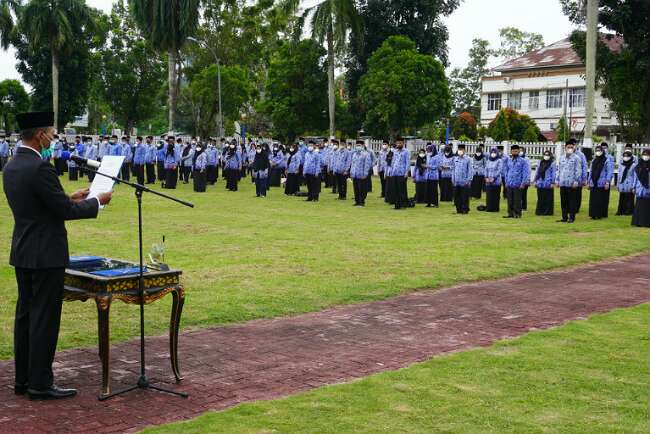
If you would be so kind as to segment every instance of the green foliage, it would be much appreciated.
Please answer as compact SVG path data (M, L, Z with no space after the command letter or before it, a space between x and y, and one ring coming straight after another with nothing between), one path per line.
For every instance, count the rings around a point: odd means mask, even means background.
M508 59L513 59L524 55L530 52L541 48L545 45L543 37L541 34L526 32L514 27L507 27L499 30L501 41L501 48L493 51L495 55Z
M536 137L535 141L539 140L541 132L534 121L527 115L523 115L510 108L502 108L494 120L490 124L488 128L488 135L496 141L512 140L510 141L532 141L525 139L527 137L532 137L534 132Z
M134 18L145 36L151 43L155 49L163 52L171 50L178 52L186 42L187 37L195 35L198 22L200 0L130 0L130 8Z
M271 117L274 133L285 141L291 141L300 134L306 131L321 131L325 129L327 124L327 75L324 63L325 50L314 40L308 39L296 43L288 43L282 46L272 58L268 73L266 100L264 102L264 110Z
M524 142L538 142L540 139L540 133L539 129L535 126L533 125L529 125L524 134L522 138L523 143Z
M453 69L450 76L449 84L453 102L453 111L457 114L465 111L469 112L476 118L480 118L480 97L482 85L481 79L488 74L489 68L487 67L488 61L492 53L489 47L489 42L481 39L474 39L469 54L470 60L467 67L462 69L458 68Z
M467 112L461 113L454 119L452 133L453 131L453 136L457 138L461 137L465 137L471 140L475 140L477 137L477 124L476 120L472 114ZM467 139L462 141L468 141Z
M484 126L480 126L477 131L477 138L480 140L485 140L485 138L489 135L488 128Z
M4 132L9 133L16 130L15 115L19 113L28 111L30 106L30 101L29 96L20 82L16 80L8 80L0 81L0 116L2 120Z
M403 36L394 36L387 39L384 43L370 58L368 72L361 81L360 98L366 112L366 128L373 136L385 138L389 136L393 138L398 134L410 128L416 128L447 115L450 108L450 97L448 85L442 64L431 56L418 53L414 42Z
M568 125L566 117L562 116L559 121L557 126L555 130L558 136L557 140L560 141L565 142L571 138L571 132Z
M20 0L0 0L0 47L5 50L12 44L16 36L15 34L16 30L14 15L18 14L20 6Z

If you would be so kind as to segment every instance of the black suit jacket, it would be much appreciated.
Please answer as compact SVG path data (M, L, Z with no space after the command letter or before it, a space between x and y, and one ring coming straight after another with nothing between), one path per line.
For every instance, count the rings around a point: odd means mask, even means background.
M10 162L5 167L3 173L3 187L15 220L10 258L10 264L15 267L33 269L68 267L69 257L67 233L64 222L68 220L91 218L97 217L99 204L96 198L75 203L65 194L55 170L50 163L41 159L37 153L27 147L21 147Z

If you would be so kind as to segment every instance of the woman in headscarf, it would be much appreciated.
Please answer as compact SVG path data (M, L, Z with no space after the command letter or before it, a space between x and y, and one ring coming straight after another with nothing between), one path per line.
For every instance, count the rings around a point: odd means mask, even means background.
M299 186L300 168L302 164L301 155L298 151L298 145L293 143L289 148L286 165L287 167L286 172L285 193L287 195L295 195L299 190Z
M386 203L393 205L395 204L396 191L395 186L395 181L392 175L392 169L393 161L395 153L395 144L392 144L389 149L386 155L385 162L386 165L385 170L385 197L384 199Z
M269 186L276 187L281 187L281 179L286 167L285 164L285 159L283 153L280 149L278 143L274 143L272 151L269 157L271 169L270 177L269 182Z
M490 212L500 212L501 187L503 178L503 169L504 161L498 152L498 148L492 148L486 162L485 171L486 204L485 211Z
M164 159L165 177L165 181L164 188L169 189L175 189L177 184L178 176L178 165L180 161L180 156L176 150L175 146L172 139L168 144Z
M196 139L192 138L192 143L185 143L182 149L181 154L181 160L182 164L181 167L183 182L184 184L188 184L190 175L192 172L194 157L195 152L193 146L197 145L196 144Z
M610 183L613 174L610 171L610 165L602 147L598 146L595 150L595 158L592 160L590 176L588 181L590 190L589 211L589 215L592 219L596 220L608 217L608 209L607 191L610 187Z
M553 216L554 212L554 192L553 188L555 181L557 169L554 163L552 153L549 151L544 151L543 158L537 169L534 181L537 191L537 199L536 215L541 216Z
M440 202L451 202L453 199L453 189L452 178L454 162L454 157L452 148L449 144L444 147L444 153L441 158L440 169L440 178L439 182L440 188Z
M426 203L426 184L427 180L426 173L427 167L426 151L423 149L419 149L418 154L413 171L413 180L416 187L416 191L415 195L416 203L421 204Z
M472 160L472 165L474 174L471 185L471 197L477 199L481 199L482 193L484 189L485 171L486 160L484 154L484 145L480 144L477 149Z
M427 207L433 207L438 208L439 204L438 187L440 158L434 145L429 145L427 151L426 168L427 166L426 175L426 191L425 195L426 199Z
M632 215L634 211L634 205L635 201L634 196L634 188L636 180L635 170L636 166L633 155L631 151L624 151L621 163L619 167L619 178L617 188L619 192L619 198L618 209L616 214L617 216L628 215Z
M256 197L266 197L266 194L268 186L267 180L268 180L270 165L269 156L266 146L256 148L256 153L251 166L252 173L256 188Z
M194 192L206 192L207 176L207 161L208 163L207 155L203 148L201 142L197 143L193 157L193 174L192 172Z
M650 227L650 149L645 149L635 168L635 176L636 180L635 187L635 194L637 200L632 220L632 225L642 227Z

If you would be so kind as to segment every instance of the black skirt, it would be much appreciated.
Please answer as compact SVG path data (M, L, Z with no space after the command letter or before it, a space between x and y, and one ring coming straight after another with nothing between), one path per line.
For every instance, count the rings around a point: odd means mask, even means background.
M537 188L537 199L536 215L541 216L554 216L554 190L551 188Z
M482 175L474 175L471 185L471 196L472 198L481 199L482 193L484 189L484 185L485 177Z
M617 214L615 215L633 215L635 206L635 198L634 193L630 192L620 192L619 195L619 200Z
M427 187L426 181L422 182L417 182L415 183L416 187L416 196L415 194L416 203L421 204L427 203L426 200L426 185Z
M634 213L632 219L632 225L640 227L650 227L650 198L638 198L635 206Z
M453 187L451 178L442 178L439 180L440 194L440 202L453 202Z
M385 177L386 183L385 202L389 204L395 204L396 196L396 189L395 178L391 176L391 177Z
M276 187L280 187L281 185L281 179L283 171L283 170L284 169L276 168L271 169L269 184L270 182L270 186Z
M490 185L486 187L486 212L500 212L501 186Z
M607 196L607 191L603 188L598 187L594 187L590 189L589 208L589 217L596 219L607 218L608 214L607 205L608 205Z
M205 171L193 170L193 188L195 192L205 192L206 190L207 179L207 175Z
M178 168L174 169L166 169L165 172L165 188L168 189L175 189L177 184L178 178Z

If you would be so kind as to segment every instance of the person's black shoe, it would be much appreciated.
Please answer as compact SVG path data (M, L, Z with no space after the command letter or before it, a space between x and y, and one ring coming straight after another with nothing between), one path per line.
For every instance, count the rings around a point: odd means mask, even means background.
M511 215L506 215L508 216L503 216L504 219L510 219L515 217Z
M53 385L48 389L44 390L40 390L28 389L27 392L30 400L45 400L62 399L74 397L77 393L77 389L62 389Z
M570 223L570 224L575 222L575 219L570 219L569 218L568 223Z
M314 200L310 198L308 199L307 199L304 201L311 202Z
M23 384L16 383L14 387L14 391L15 395L23 395L26 393L27 393L28 388L28 384L25 383Z
M565 223L569 221L566 219L562 219L560 220L555 221L559 223Z

